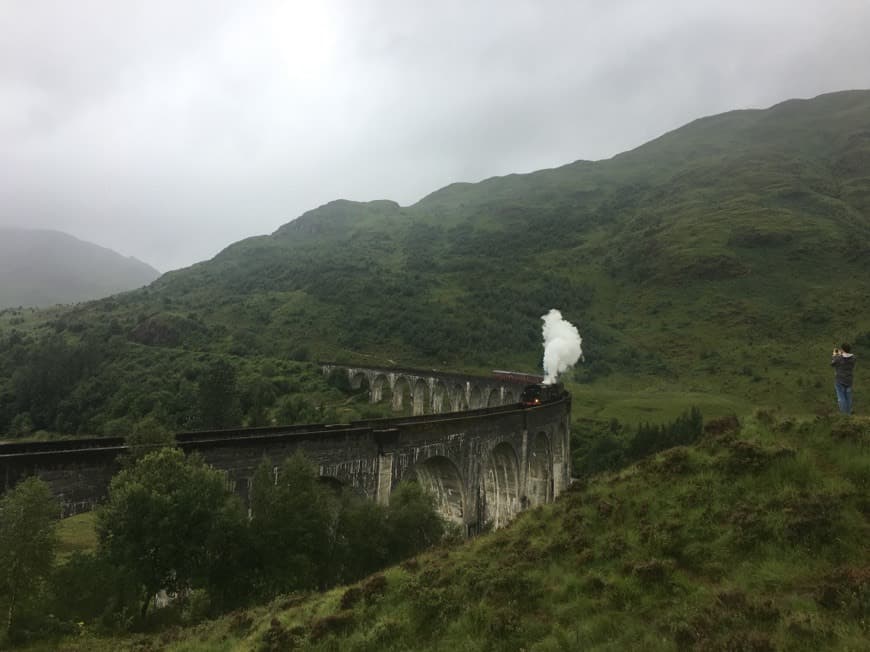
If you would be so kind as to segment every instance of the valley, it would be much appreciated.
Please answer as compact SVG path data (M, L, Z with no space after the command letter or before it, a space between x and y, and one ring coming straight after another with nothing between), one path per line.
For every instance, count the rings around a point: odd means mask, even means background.
M331 201L266 234L232 243L210 260L164 274L145 287L84 303L41 310L14 307L0 311L0 436L7 443L88 437L122 438L145 459L116 474L107 511L62 523L60 544L33 592L17 641L24 649L313 650L563 650L567 649L860 650L868 638L870 445L865 396L870 383L870 115L870 91L858 89L702 118L613 158L447 186L406 207L391 201ZM303 459L249 465L263 499L246 513L219 472L172 449L174 433L415 419L413 395L397 403L324 371L320 362L486 376L495 368L542 374L541 317L557 307L582 335L584 360L560 376L570 394L570 485L556 501L540 500L507 524L467 541L432 517L431 493L407 489L407 511L326 492ZM200 481L211 508L200 511L203 554L164 562L164 575L124 575L141 556L111 529L127 522L125 505L175 504L159 491L187 473L196 480L177 489L194 508ZM855 415L837 416L829 351L849 341L857 357ZM148 614L154 592L177 580L182 600ZM318 545L299 529L281 505L291 505L317 526ZM298 540L308 542L285 569L271 552ZM91 581L96 569L114 576L113 602ZM78 582L83 592L82 611L62 594ZM358 566L343 540L367 551ZM441 499L458 491L440 478ZM188 518L181 511L172 515L180 530ZM33 605L55 604L50 618ZM291 502L296 488L311 500ZM163 540L151 550L177 550Z

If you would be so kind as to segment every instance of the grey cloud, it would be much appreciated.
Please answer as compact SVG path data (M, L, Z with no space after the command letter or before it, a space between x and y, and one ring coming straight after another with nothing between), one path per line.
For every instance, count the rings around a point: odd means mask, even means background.
M237 238L269 232L308 209L335 198L391 198L407 204L448 183L611 156L702 115L738 108L766 106L786 98L870 85L870 7L863 0L745 1L670 0L458 2L451 0L427 6L402 1L258 2L192 0L187 2L21 0L0 4L0 222L57 228L168 269L209 257Z

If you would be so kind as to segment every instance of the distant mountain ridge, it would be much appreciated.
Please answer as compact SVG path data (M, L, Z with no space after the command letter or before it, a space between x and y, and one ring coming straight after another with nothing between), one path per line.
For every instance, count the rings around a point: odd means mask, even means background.
M112 250L74 237L60 231L30 229L15 227L0 227L0 309L11 307L39 307L97 299L147 285L160 276L160 272L149 265L132 257L125 257Z

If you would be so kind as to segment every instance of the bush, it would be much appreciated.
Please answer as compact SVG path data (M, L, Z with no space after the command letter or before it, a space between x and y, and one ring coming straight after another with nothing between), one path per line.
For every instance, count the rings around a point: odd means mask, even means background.
M102 555L76 552L66 563L55 569L51 579L53 599L50 610L61 619L76 622L94 622L101 619L108 625L113 621L112 615L131 609L136 610L139 594L136 586L122 570L112 565Z
M692 407L672 422L658 425L652 424L640 424L631 437L627 437L626 428L614 419L607 424L597 423L583 424L592 432L584 436L572 432L574 455L574 469L577 474L583 476L605 471L617 470L642 458L672 447L688 445L697 441L704 434L704 425L701 411L696 407ZM716 428L729 428L733 426L730 420L721 424L717 423Z

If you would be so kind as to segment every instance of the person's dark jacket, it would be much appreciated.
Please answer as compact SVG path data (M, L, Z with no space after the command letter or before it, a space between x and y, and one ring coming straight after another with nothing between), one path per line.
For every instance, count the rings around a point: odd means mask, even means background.
M853 383L853 371L855 364L855 355L847 353L842 353L832 357L831 365L835 368L835 382L846 387L851 387Z

